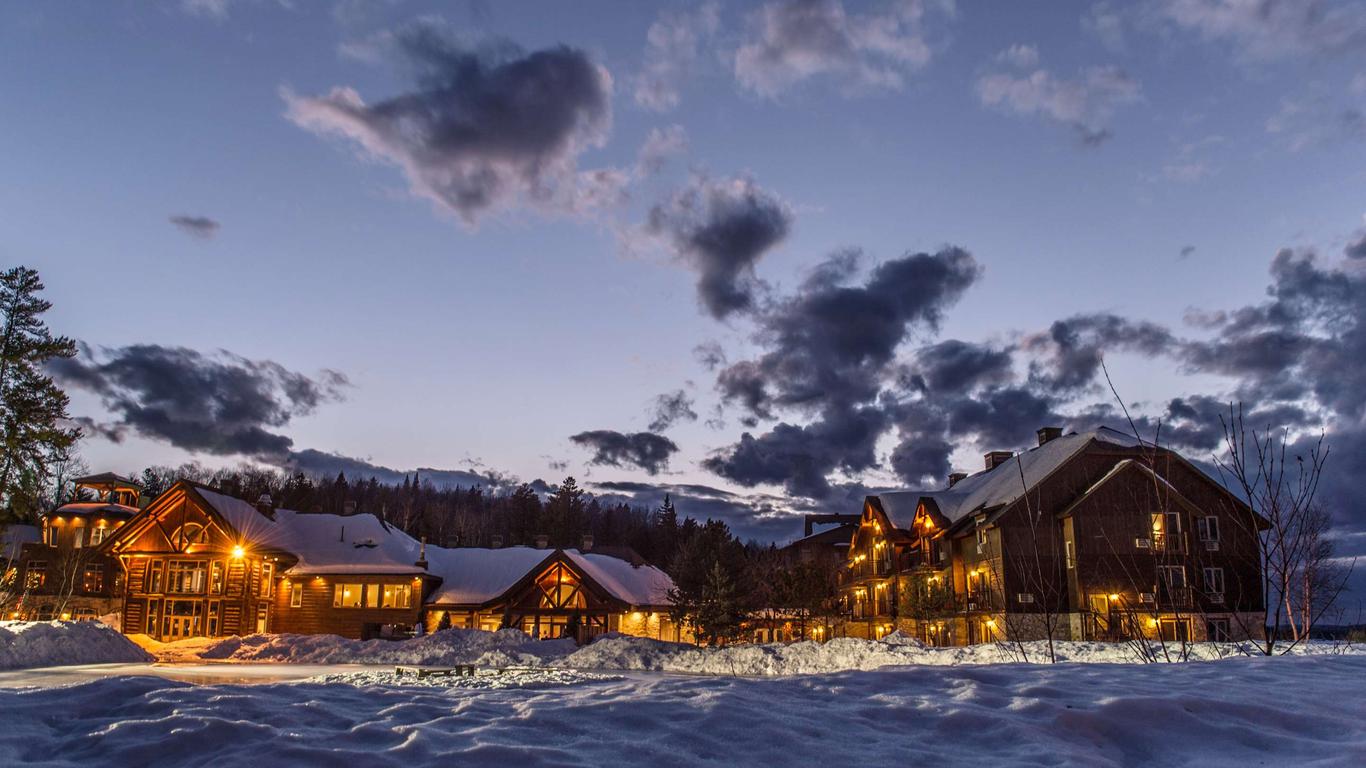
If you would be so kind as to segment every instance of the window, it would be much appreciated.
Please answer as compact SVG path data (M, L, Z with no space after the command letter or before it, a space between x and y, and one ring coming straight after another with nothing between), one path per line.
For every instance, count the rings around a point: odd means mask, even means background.
M352 583L350 584L336 584L334 588L334 607L349 608L360 608L364 606L363 585Z
M1016 598L1018 603L1023 604L1031 604L1035 602L1035 597L1033 593L1018 593Z
M369 607L376 607L380 605L380 584L369 584L365 586L366 592L366 598L365 605Z
M290 608L300 608L302 604L303 584L299 582L294 582L290 588Z
M383 591L381 607L386 608L406 608L410 607L411 602L411 586L407 584L387 584L383 586Z
M1176 642L1185 643L1191 641L1190 630L1190 619L1162 618L1159 622L1159 637L1166 642Z
M83 548L85 541L85 526L73 526L73 533L72 546L75 548Z
M157 620L157 614L159 607L159 601L151 599L148 603L148 607L145 624L145 634L150 635L156 635L155 631Z
M149 565L147 592L155 594L162 592L162 563L158 561Z
M224 590L224 567L222 561L214 561L211 563L210 576L210 589L213 594L223 594Z
M55 526L51 524L45 524L43 534L43 541L46 545L55 547L58 543L58 539L59 529Z
M1217 516L1206 516L1197 520L1198 532L1200 540L1205 541L1220 541L1219 522Z
M106 539L109 529L102 527L97 527L90 529L90 546L96 546L100 544Z
M221 601L210 601L208 608L207 631L208 636L213 637L218 635L219 629L221 606Z
M985 553L988 542L988 532L984 527L978 526L976 530L976 537L977 553L980 554Z
M1184 566L1159 566L1159 574L1163 585L1171 589L1180 589L1186 587L1186 583L1185 570Z
M178 547L183 548L193 544L203 544L208 542L208 532L204 525L192 522L182 525L170 539Z
M1207 593L1221 595L1225 592L1224 571L1222 567L1205 567L1203 570L1204 586Z
M1074 542L1068 539L1065 543L1065 549L1066 567L1069 569L1075 569L1076 565L1076 560Z
M274 580L274 563L264 563L262 566L262 576L261 593L262 597L270 598L273 594Z
M537 584L542 593L539 604L541 608L584 608L586 604L584 596L580 590L577 576L558 562L537 579Z
M1231 640L1230 623L1228 619L1208 619L1206 622L1206 630L1207 640L1213 642L1228 642Z
M174 561L167 564L166 572L167 592L181 594L201 594L205 591L206 581L206 561Z
M46 580L46 571L47 563L44 561L30 561L27 566L25 580L25 589L30 590L34 590L42 588Z
M85 566L82 581L82 588L85 593L96 593L104 591L105 584L104 571L104 566L101 564L92 564Z
M1151 514L1152 547L1158 551L1181 551L1181 527L1179 514L1174 512Z

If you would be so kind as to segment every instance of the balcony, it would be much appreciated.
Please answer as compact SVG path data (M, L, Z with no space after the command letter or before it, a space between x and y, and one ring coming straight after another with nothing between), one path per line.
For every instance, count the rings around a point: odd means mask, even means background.
M1184 541L1184 537L1181 532L1172 533L1170 535L1164 532L1153 532L1151 538L1152 544L1152 548L1155 553L1184 553L1186 549Z

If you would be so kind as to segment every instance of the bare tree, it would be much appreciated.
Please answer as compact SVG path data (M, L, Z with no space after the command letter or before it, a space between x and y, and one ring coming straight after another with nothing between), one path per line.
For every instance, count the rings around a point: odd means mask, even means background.
M1331 518L1315 501L1329 452L1322 434L1312 446L1291 455L1288 430L1248 428L1241 406L1230 405L1228 417L1222 419L1226 456L1214 458L1222 479L1240 492L1252 513L1234 516L1248 529L1257 543L1256 556L1261 570L1264 613L1261 618L1266 639L1257 647L1265 656L1276 653L1283 634L1289 634L1289 643L1279 648L1284 654L1308 638L1315 622L1334 606L1344 589L1356 560L1343 564L1334 560L1332 540L1328 536Z

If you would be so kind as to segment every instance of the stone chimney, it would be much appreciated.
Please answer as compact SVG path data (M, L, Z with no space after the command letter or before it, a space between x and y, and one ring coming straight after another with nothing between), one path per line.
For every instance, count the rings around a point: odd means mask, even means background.
M1013 457L1013 452L1007 451L992 451L985 454L985 469L989 471L993 469Z
M594 536L590 533L583 534L580 550L582 552L588 552L593 548L594 542Z
M427 560L425 552L426 546L426 539L424 535L420 541L420 551L418 559L414 564L417 567L426 570L429 564Z
M1059 427L1043 427L1037 430L1038 445L1041 446L1052 440L1062 436L1063 429Z
M952 488L954 486L959 482L965 479L969 474L965 472L953 472L948 475L948 487Z
M260 513L270 519L275 519L275 511L272 498L269 493L262 493L258 498L254 506Z
M543 549L547 548L549 542L549 538L547 534L538 534L534 537L535 547L538 549Z
M495 549L500 549L503 545L503 537L499 534L495 534L490 537L490 548Z
M353 500L345 500L343 506L343 515L350 516L355 514L357 507L357 502Z

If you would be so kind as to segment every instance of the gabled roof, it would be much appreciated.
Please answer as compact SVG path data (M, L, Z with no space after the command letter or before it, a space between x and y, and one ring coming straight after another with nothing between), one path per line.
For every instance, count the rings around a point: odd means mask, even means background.
M795 548L806 545L825 546L849 546L852 540L854 532L859 528L857 523L843 523L798 539L787 545L783 549Z
M614 556L574 550L548 550L520 546L494 549L428 547L429 573L443 578L442 584L427 600L432 604L481 606L497 601L527 578L536 576L539 570L561 555L576 569L614 598L629 605L652 606L667 604L667 594L674 582L662 571L650 565L635 565Z
M1140 444L1136 438L1106 427L1094 430L1057 437L1040 446L1019 453L990 470L985 470L959 481L950 488L936 491L909 491L878 494L876 498L891 522L899 528L908 529L912 526L917 508L923 502L934 507L951 525L980 512L1002 508L1020 498L1026 489L1035 486L1093 442L1101 442L1123 447L1134 447Z
M76 485L111 485L127 487L138 490L144 488L141 484L133 480L112 472L104 472L96 474L73 478L71 482Z
M138 508L120 504L100 502L73 502L62 506L46 514L51 516L72 515L94 515L127 519L133 517L140 511Z

